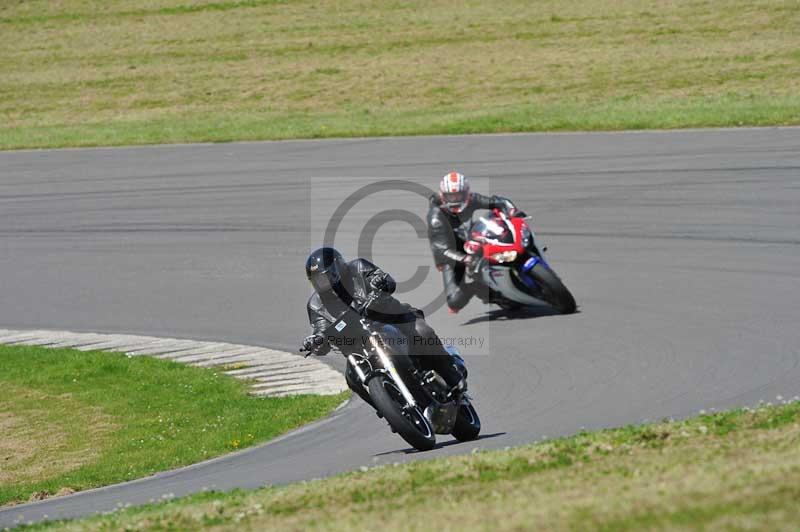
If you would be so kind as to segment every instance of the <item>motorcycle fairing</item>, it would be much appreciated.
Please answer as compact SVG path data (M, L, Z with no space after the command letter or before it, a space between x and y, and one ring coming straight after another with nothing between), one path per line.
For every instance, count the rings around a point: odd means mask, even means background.
M538 305L547 304L546 301L536 298L520 289L515 283L511 276L514 275L513 270L506 265L485 265L481 273L484 284L493 290L501 293L509 300L525 305ZM526 279L533 281L527 274L523 275L516 274L524 283ZM535 282L534 285L528 285L535 289Z

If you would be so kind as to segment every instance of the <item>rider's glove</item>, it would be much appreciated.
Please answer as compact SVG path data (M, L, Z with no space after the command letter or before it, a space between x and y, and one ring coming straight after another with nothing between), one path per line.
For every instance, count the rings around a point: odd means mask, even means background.
M373 290L384 292L388 292L390 287L390 283L388 279L388 274L384 273L373 275L370 279L370 285Z
M321 349L324 344L325 340L324 336L317 334L313 334L308 336L304 339L303 344L301 351L307 352L307 356L311 354L317 354L321 352Z

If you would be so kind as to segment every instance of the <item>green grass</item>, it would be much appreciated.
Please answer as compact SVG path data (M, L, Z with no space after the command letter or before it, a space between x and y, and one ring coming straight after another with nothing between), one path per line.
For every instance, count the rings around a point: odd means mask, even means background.
M0 2L0 148L109 145L172 142L521 131L594 130L800 124L800 7L792 1L698 0L654 3L646 0L488 1L382 2L361 0L285 1L76 0L61 2Z
M282 398L257 398L247 395L247 384L208 369L195 368L149 357L129 357L120 354L31 347L0 346L0 433L0 504L104 485L137 478L246 447L273 437L326 414L343 401L344 396L298 396Z
M196 530L203 527L219 530L354 530L616 530L798 530L800 521L800 402L704 415L687 420L581 433L575 436L507 450L375 468L308 483L223 494L205 493L174 501L127 510L110 515L33 527L57 530Z

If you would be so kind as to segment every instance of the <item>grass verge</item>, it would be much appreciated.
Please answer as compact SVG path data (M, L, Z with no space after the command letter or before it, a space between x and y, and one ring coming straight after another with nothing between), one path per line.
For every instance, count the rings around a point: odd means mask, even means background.
M384 530L639 530L645 529L696 530L797 530L800 517L800 402L705 415L678 422L667 422L594 432L518 448L395 466L385 466L322 480L287 486L222 494L209 493L84 520L35 526L55 530L194 530L205 527L221 530L379 529Z
M435 2L233 0L229 1L135 0L62 2L32 1L0 3L0 148L76 146L309 137L427 134L549 130L580 130L800 124L800 10L795 3L769 0L688 0L654 3L648 0L568 0L557 2L439 0Z
M118 354L32 347L0 346L0 432L0 504L40 498L132 479L195 462L266 440L329 413L345 396L298 396L282 398L257 398L247 395L247 384L207 369L202 369L148 357L128 357Z

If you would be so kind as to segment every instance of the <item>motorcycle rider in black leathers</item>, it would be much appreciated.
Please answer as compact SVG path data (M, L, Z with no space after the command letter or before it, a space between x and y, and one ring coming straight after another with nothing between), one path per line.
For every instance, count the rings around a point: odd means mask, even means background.
M473 213L479 209L501 209L509 216L514 214L517 210L513 203L506 198L498 196L486 196L470 191L469 183L463 175L454 171L445 175L440 182L440 192L430 197L430 207L427 218L429 241L436 266L442 273L449 311L454 314L465 306L474 294L486 301L487 296L485 287L476 280L469 282L465 278L476 272L473 268L477 266L478 258L464 252L463 248L472 220Z
M452 389L465 387L466 369L461 360L453 357L448 353L432 328L426 323L422 311L401 302L391 296L397 286L394 279L387 273L365 259L356 259L346 263L338 251L329 247L323 247L311 253L306 262L306 274L315 291L308 301L307 310L313 333L304 340L303 350L318 355L325 355L332 349L322 333L348 306L359 307L377 290L386 295L377 301L376 315L382 319L376 321L389 322L400 330L408 340L410 355L422 371L434 369ZM374 407L372 401L357 377L354 368L348 363L345 375L349 387L363 399Z

